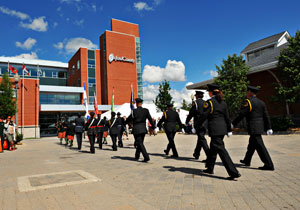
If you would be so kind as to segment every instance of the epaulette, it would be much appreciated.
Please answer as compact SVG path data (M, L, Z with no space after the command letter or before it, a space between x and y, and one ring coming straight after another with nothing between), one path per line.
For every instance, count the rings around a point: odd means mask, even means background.
M211 109L210 114L214 113L213 112L213 105L211 101L212 100L209 100L203 103L203 106L206 110L210 105Z
M167 115L166 112L163 112L163 114L165 118L166 119L167 119Z
M242 106L247 107L249 106L250 112L252 111L252 105L249 99L246 99L244 105Z

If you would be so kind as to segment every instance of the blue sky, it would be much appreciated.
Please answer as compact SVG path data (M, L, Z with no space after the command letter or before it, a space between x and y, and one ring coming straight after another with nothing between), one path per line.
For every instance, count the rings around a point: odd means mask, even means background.
M5 0L0 2L0 26L1 30L0 37L0 56L17 56L23 54L34 58L66 62L70 59L79 43L85 46L99 48L99 37L104 30L110 29L110 19L115 18L139 24L140 28L142 60L143 70L146 65L148 70L165 69L169 60L169 67L183 68L183 75L170 79L183 81L171 81L171 85L178 97L188 93L183 90L187 82L197 82L212 78L210 72L215 71L215 64L219 65L227 55L240 52L249 43L286 30L293 36L300 27L300 0L294 0L279 1L275 0L259 0L246 1L236 0L232 1L216 0L205 1L201 0L120 0L99 1L93 0L46 0L42 1L30 0L23 1L19 0ZM153 89L157 90L157 82L145 82L146 91Z

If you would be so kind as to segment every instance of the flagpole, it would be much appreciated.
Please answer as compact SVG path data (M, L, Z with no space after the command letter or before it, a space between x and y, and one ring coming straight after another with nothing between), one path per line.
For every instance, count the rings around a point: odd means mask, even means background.
M23 74L23 80L22 95L22 133L24 136L24 88L25 84L24 75L24 70L22 70ZM24 63L23 64L24 66Z

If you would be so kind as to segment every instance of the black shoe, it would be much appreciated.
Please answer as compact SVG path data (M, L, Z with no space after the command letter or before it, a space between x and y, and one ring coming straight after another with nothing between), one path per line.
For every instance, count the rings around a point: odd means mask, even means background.
M260 167L257 169L263 170L267 170L274 171L274 167L264 166Z
M93 154L95 154L95 151L93 150L89 151Z
M207 163L207 159L203 160L200 162Z
M164 150L164 153L167 155L170 153L166 150Z
M99 149L102 149L102 147L99 147Z
M199 155L196 155L194 152L193 156L197 161L199 159Z
M240 163L244 164L246 166L250 166L250 163L246 163L244 160L240 160Z
M143 162L147 162L151 159L148 158L146 159L144 159Z
M140 157L139 156L135 156L135 160L139 160Z
M178 158L180 156L176 155L172 155L169 157L174 158Z
M233 179L238 178L242 176L238 173L238 174L232 175L226 179L230 180L235 180Z
M202 172L209 174L213 174L215 173L211 170L207 169L202 171Z

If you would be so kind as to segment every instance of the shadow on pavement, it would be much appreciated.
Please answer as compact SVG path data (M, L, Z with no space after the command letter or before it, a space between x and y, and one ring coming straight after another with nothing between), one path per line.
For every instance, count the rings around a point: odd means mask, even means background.
M170 156L164 155L166 154L156 153L148 153L149 155L154 156L160 156L165 158L166 159L173 159L187 161L195 161L195 159L191 157L179 157L175 158Z
M137 161L134 157L122 156L124 157L120 156L114 156L110 158L113 159L118 159L130 161L134 161L137 162Z
M260 170L260 169L248 166L246 166L243 164L238 163L234 163L235 167L238 168L249 169L256 170ZM224 166L222 162L216 162L215 165L222 166Z
M169 170L170 172L174 172L178 171L184 173L194 175L203 176L213 178L215 179L228 180L227 178L213 175L207 174L203 172L201 171L203 170L198 169L182 167L165 166L162 167L165 168Z

